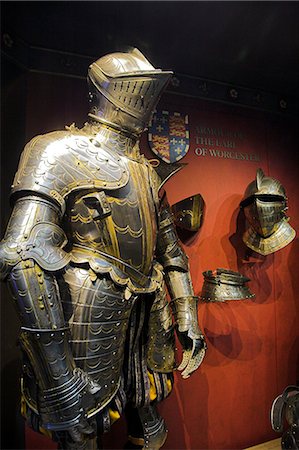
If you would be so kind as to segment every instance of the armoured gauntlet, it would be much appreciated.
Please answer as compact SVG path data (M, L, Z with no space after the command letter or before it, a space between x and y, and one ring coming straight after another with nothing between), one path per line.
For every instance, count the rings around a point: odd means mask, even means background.
M180 245L175 228L172 214L167 203L161 214L160 228L158 238L157 255L165 270L165 279L171 298L171 305L175 321L178 338L183 348L183 359L177 370L182 370L182 377L187 378L199 367L205 355L206 345L204 337L198 325L197 308L198 297L194 296L192 284L189 272L189 266L187 257Z
M23 392L26 402L39 416L43 427L54 431L69 430L73 440L81 440L81 433L88 434L93 431L85 419L85 411L95 405L93 394L99 389L84 372L76 368L69 343L57 281L53 273L65 267L68 262L68 255L63 250L66 240L64 233L58 226L59 216L58 208L46 200L33 196L17 200L5 236L0 247L1 275L7 280L19 314L22 326L22 332L20 338L21 345L29 361L28 367L25 371ZM31 387L37 382L37 390ZM36 380L30 386L30 379Z
M185 296L187 297L174 298L171 303L177 330L177 334L180 342L184 350L182 362L177 369L182 371L182 377L187 378L199 367L205 355L206 345L204 337L199 328L197 318L197 305L198 297L192 296Z

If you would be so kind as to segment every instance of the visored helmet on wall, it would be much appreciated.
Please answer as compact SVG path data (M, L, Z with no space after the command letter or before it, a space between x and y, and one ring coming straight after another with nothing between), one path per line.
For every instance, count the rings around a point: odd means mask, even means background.
M118 128L134 133L138 135L147 127L154 109L173 72L154 68L138 49L135 48L127 52L118 52L109 54L100 58L89 67L88 77L90 82L91 98L92 108L90 114L91 118L97 120L114 125Z
M256 174L256 179L249 184L245 192L243 201L255 196L262 195L271 195L281 197L286 200L287 199L285 190L281 183L277 180L271 177L265 177L263 170L259 167Z
M279 181L273 178L264 176L262 169L258 169L255 180L248 185L243 199L240 205L243 208L246 218L250 225L249 229L243 234L243 240L246 245L258 253L265 255L272 253L284 247L295 238L295 232L288 222L288 217L286 216L287 204L287 199L285 189Z

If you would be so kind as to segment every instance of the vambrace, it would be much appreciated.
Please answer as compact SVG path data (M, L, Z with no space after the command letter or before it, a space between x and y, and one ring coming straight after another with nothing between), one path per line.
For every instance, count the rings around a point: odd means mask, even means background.
M57 208L47 201L34 196L18 199L6 231L5 237L1 244L1 263L2 275L7 281L21 321L22 331L20 338L21 345L28 359L30 372L34 374L38 386L33 399L27 394L26 385L23 389L25 400L41 416L42 426L52 430L68 429L79 423L84 413L83 404L96 388L82 371L76 369L69 342L57 281L53 272L64 267L68 261L68 256L62 248L66 240L63 232L58 225L60 217ZM23 378L26 383L26 370ZM87 398L84 391L88 391Z
M162 210L157 245L157 259L163 266L165 273L165 279L171 298L177 298L187 296L194 296L191 278L190 276L188 258L181 246L175 227L173 215L168 204L166 204L165 209Z
M200 330L198 326L197 317L197 307L198 297L194 296L186 296L188 297L175 298L171 301L171 305L175 321L178 331L181 333L187 332L188 336L192 339L202 339L203 335Z
M175 228L173 216L170 209L168 204L165 209L163 209L161 213L160 224L157 243L157 257L158 261L162 264L165 270L172 270L170 269L178 270L186 273L189 269L188 263L188 259L185 253L181 247L177 233Z
M197 308L198 298L194 294L189 268L188 259L181 246L176 232L173 217L168 205L162 212L161 217L160 228L158 237L157 252L158 261L163 264L165 272L165 280L171 299L170 305L173 312L177 334L180 341L183 347L183 359L177 370L183 370L182 374L183 378L188 378L200 365L205 355L206 345L204 337L199 327L198 322Z

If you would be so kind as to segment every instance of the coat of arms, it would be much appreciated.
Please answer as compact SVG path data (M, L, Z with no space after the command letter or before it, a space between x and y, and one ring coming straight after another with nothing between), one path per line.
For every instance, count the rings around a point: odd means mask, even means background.
M149 125L149 129L148 138L150 147L155 154L164 161L168 163L173 163L178 161L187 154L189 147L189 132L188 117L187 115L183 115L177 112L161 111L156 111Z

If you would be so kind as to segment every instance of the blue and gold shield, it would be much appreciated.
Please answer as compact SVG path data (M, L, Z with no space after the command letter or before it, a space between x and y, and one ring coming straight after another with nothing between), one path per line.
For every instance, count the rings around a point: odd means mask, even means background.
M189 149L189 131L188 116L177 112L161 111L156 111L149 125L148 139L151 149L159 158L168 163L173 163L178 161L186 155Z

